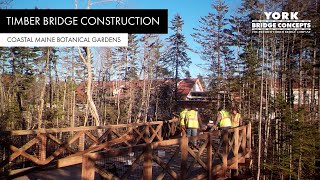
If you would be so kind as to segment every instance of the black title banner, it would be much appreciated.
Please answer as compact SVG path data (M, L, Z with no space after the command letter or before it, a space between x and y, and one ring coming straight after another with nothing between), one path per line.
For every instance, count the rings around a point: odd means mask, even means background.
M80 9L82 10L63 10L49 9L21 10L12 9L8 10L0 10L0 33L124 33L147 34L166 34L168 31L168 11L165 9L143 9L101 10L92 9L88 10Z

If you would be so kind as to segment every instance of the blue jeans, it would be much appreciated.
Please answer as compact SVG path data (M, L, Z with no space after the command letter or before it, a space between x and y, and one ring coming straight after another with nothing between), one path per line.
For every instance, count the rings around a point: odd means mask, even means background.
M221 127L222 132L227 131L232 127Z
M188 128L187 131L187 137L193 136L197 136L198 129L196 128ZM195 147L197 143L195 139L194 141L191 142Z

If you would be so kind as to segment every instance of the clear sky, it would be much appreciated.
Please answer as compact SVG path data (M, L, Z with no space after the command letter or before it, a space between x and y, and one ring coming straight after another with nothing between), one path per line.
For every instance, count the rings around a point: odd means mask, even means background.
M193 40L190 35L194 32L193 28L199 25L198 20L203 16L207 15L211 11L212 13L211 3L216 0L123 0L124 4L118 6L114 3L106 3L93 5L91 8L94 9L112 9L116 8L141 9L168 9L168 14L169 26L171 25L170 21L171 21L175 14L179 13L182 17L185 24L183 30L184 35L186 36L188 45L192 48L197 48L197 44ZM75 0L14 0L10 8L19 9L32 9L36 7L40 9L74 9L75 5L74 4ZM198 67L197 64L203 64L198 55L189 52L188 54L192 61L190 68L191 75L194 77L200 74L205 75L205 71ZM226 0L227 5L229 5L229 13L235 12L237 7L239 7L241 3L241 0ZM87 8L86 7L87 0L78 0L78 8L81 9ZM91 0L91 2L99 2L103 0ZM163 39L169 35L163 35Z

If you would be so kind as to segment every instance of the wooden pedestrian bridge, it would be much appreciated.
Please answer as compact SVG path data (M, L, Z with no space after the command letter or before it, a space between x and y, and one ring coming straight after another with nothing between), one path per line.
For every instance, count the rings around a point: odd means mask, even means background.
M189 137L181 137L179 127L178 118L167 121L158 121L152 122L114 125L87 127L43 129L31 130L20 130L0 132L0 153L1 157L0 164L0 179L12 179L27 175L31 173L39 172L43 172L73 167L79 169L77 174L82 180L101 179L211 179L221 179L234 178L241 179L245 177L243 173L248 167L251 157L251 124L235 128L230 129L226 132L215 131L209 132L204 132L197 136ZM200 146L196 148L191 147L188 142L196 139ZM47 179L45 175L40 179Z

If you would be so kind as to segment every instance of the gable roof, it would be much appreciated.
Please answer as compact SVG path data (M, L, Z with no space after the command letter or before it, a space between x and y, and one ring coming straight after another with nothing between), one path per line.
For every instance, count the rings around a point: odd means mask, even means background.
M189 98L187 97L191 95L191 92L204 92L203 87L199 80L200 79L195 78L193 79L184 79L178 82L178 93L179 99L186 100Z
M143 80L124 81L120 80L118 81L106 81L102 82L102 81L99 82L95 81L91 84L93 84L93 89L100 88L102 88L108 91L118 90L119 91L124 90L130 88L129 86L133 87L134 88L143 88ZM190 96L192 91L193 92L195 89L200 90L195 92L203 92L203 87L200 82L199 79L195 78L193 79L183 79L178 82L178 99L185 100L186 100L188 96ZM152 85L153 87L158 86L170 85L170 86L174 87L174 80L170 79L171 80L152 80ZM86 98L85 90L86 88L86 82L81 82L83 83L80 83L76 90L77 95L80 96L80 99L85 100Z

